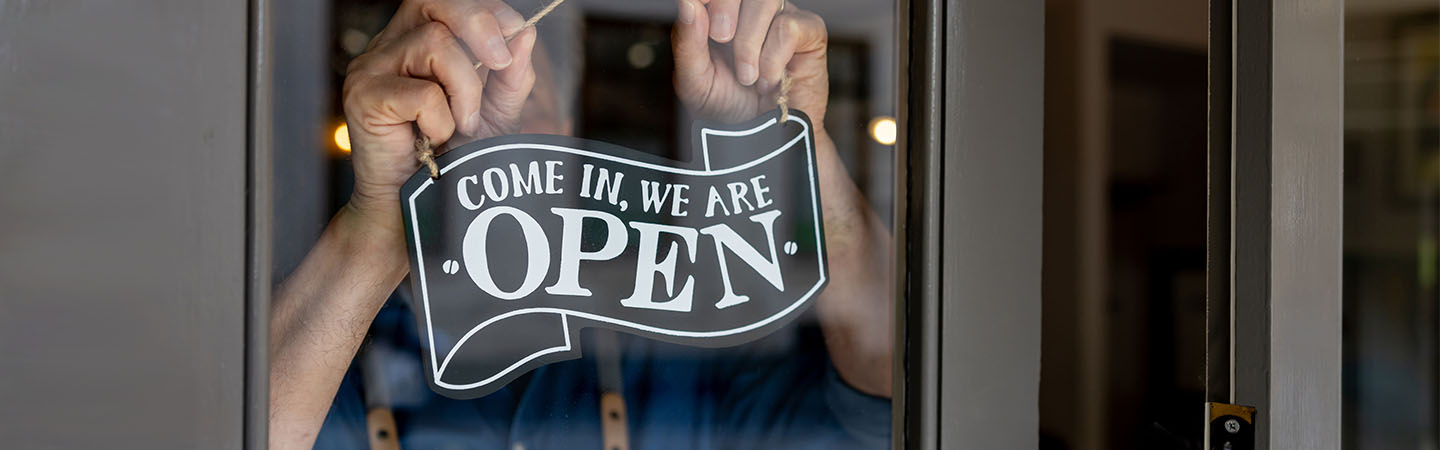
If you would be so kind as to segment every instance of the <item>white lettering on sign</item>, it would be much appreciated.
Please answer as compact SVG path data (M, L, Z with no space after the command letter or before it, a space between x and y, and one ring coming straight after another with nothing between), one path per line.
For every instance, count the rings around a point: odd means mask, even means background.
M684 312L689 312L692 308L693 286L693 276L688 276L678 296L674 292L677 247L680 243L672 241L664 258L658 261L656 259L660 234L665 233L682 237L690 262L695 262L697 232L692 228L636 222L630 225L640 232L639 257L637 264L634 290L631 296L620 301L621 305L629 307ZM667 299L663 301L655 301L651 292L655 275L661 276L665 283Z
M483 205L485 198L482 193L480 198L480 202L474 202L470 196L470 192L467 188L467 185L479 185L479 177L474 175L469 175L461 178L457 183L457 194L460 204L468 210L479 210Z
M712 225L699 230L687 227L639 222L630 222L630 227L640 232L634 286L631 296L619 301L625 307L687 312L692 310L693 276L686 276L678 295L675 291L678 257L682 245L690 263L695 263L697 256L696 242L701 234L712 238L724 288L715 306L721 309L747 302L750 297L735 293L726 256L728 250L777 290L785 291L783 276L776 253L773 224L783 212L772 210L750 216L750 221L760 224L765 232L768 258L726 224ZM509 206L496 206L485 210L471 222L463 241L464 261L474 282L483 291L500 299L513 300L528 296L547 277L550 263L550 247L544 230L534 218L524 211ZM545 289L551 295L590 296L591 291L579 285L579 265L581 261L607 261L620 256L628 245L629 235L621 218L607 212L567 208L551 208L551 212L562 219L559 274L555 284ZM490 229L499 215L511 216L520 227L528 254L524 280L516 291L506 292L497 286L491 273L486 243ZM606 229L606 238L601 250L589 252L580 249L586 219L603 223ZM657 275L666 289L665 297L656 300L652 288ZM669 235L679 239L670 241L664 256L659 256L661 235Z
M481 209L487 201L500 203L508 198L520 198L526 195L547 194L563 194L563 188L558 184L565 177L558 171L563 165L563 161L544 161L544 173L542 174L539 161L530 161L522 172L522 165L513 163L508 165L508 175L506 170L496 167L485 169L480 176L472 175L461 177L456 183L457 199L462 207L472 211Z
M528 166L528 172L522 174L518 165L513 163L509 165L512 178L514 182L514 197L518 198L522 197L526 194L544 193L541 183L541 175L538 161L531 161Z
M503 300L514 300L529 296L543 281L548 270L550 259L550 249L543 230L533 217L521 210L507 206L497 206L484 211L473 220L467 230L462 243L464 260L472 279L478 287L488 294ZM519 288L511 292L505 292L496 285L491 275L487 245L488 233L495 218L502 214L510 216L519 224L526 242L527 255L526 275Z
M707 197L705 217L714 217L717 205L722 216L737 215L765 208L773 204L773 200L764 197L770 192L770 187L760 184L765 178L764 174L748 179L748 184L744 182L733 182L725 184L724 190L710 185ZM729 194L729 209L724 194L727 190ZM753 193L753 203L750 199Z
M770 256L768 261L752 246L727 225L719 224L703 228L700 232L713 238L724 287L724 296L717 302L716 307L722 309L749 301L749 296L734 294L729 269L724 256L726 248L731 251L780 292L785 290L774 241L773 224L782 212L778 210L773 210L751 216L750 220L762 225L766 234Z
M554 295L591 296L591 291L579 286L579 261L605 261L619 256L625 249L628 236L624 223L616 216L604 212L565 208L551 208L552 212L561 217L563 221L560 257L559 278L555 284L546 288L546 292ZM587 252L581 250L581 239L585 219L599 220L606 225L607 237L604 245L599 251Z

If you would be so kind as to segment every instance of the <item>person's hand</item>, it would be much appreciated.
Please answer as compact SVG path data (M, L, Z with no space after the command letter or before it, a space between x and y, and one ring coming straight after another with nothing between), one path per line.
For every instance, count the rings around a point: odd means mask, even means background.
M517 132L522 110L536 79L531 57L537 37L533 28L522 31L507 44L505 36L514 33L524 25L522 16L500 0L412 0L404 2L389 24L349 66L343 89L343 103L353 149L355 187L349 206L374 220L399 227L399 188L419 167L415 152L415 126L437 146L459 135L476 139ZM485 68L475 69L476 58Z
M789 3L782 8L782 0L678 0L679 12L672 39L676 63L675 83L678 96L686 106L703 118L734 122L747 120L775 108L781 78L788 73L792 83L789 107L805 111L816 125L823 121L828 94L828 74L826 66L827 34L824 22L819 16Z

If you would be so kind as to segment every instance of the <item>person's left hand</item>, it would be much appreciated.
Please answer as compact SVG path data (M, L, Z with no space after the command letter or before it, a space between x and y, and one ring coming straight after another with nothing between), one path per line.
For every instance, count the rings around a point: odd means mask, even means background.
M678 96L686 106L702 118L733 122L747 120L775 108L781 78L788 73L791 83L789 107L804 111L816 125L823 122L828 94L828 74L826 64L827 34L824 22L818 15L787 3L782 9L782 0L678 0L679 12L672 39L676 63L675 84Z

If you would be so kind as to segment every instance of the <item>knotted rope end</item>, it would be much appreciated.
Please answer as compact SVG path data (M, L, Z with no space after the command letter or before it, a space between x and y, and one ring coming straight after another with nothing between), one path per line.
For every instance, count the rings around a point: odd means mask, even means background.
M429 137L422 134L417 140L415 144L418 152L417 157L421 164L427 167L430 173L431 179L437 179L439 174L438 167L434 157L433 145Z
M779 122L783 124L787 122L789 117L789 95L792 85L792 80L788 74L782 75L778 92L776 99L776 103L780 109L780 113Z

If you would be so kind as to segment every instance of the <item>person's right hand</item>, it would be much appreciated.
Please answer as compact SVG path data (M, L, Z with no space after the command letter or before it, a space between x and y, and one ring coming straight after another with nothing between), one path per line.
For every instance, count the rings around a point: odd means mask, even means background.
M500 0L405 0L390 23L349 66L343 88L343 104L353 150L352 157L356 181L349 207L399 232L400 206L399 191L404 182L419 168L415 146L415 126L438 147L458 134L477 139L518 132L520 114L534 84L535 74L531 58L537 35L533 28L522 31L507 44L504 36L514 33L525 23L521 15ZM476 59L485 66L476 70Z
M829 83L827 63L828 36L824 20L818 15L791 4L781 7L788 0L677 0L679 12L671 40L675 58L675 86L678 97L697 117L738 123L775 108L782 78L788 77L793 84L789 93L789 106L804 111L817 127L823 125L828 101Z

